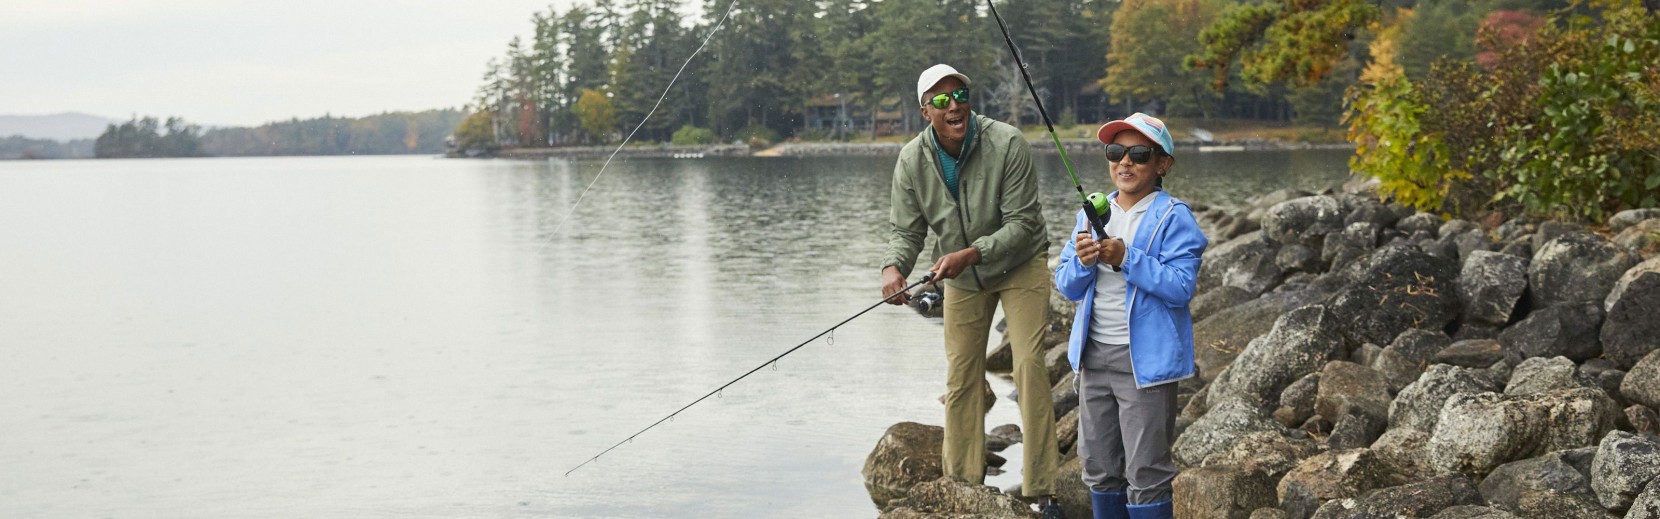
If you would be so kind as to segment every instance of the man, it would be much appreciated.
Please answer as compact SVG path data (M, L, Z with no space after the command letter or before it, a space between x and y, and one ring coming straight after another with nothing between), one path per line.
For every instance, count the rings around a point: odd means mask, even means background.
M1047 267L1047 238L1029 146L1019 129L972 112L968 77L941 63L924 71L916 82L920 112L930 125L902 149L892 180L889 247L882 261L882 292L891 304L905 304L908 295L901 294L929 230L936 234L935 264L929 269L944 281L944 340L948 363L945 437L943 450L944 474L973 484L983 484L985 468L983 384L987 341L996 305L1002 302L1014 359L1014 377L1019 392L1024 442L1022 494L1043 497L1045 518L1062 513L1053 499L1058 452L1048 374L1039 351L1052 286Z

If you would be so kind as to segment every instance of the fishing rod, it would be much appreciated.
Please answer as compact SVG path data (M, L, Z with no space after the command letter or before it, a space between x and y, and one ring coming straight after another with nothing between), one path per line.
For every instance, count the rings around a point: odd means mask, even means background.
M677 415L700 402L719 393L726 388L769 365L776 365L777 361L825 335L896 297L906 293L918 286L933 281L936 276L936 272L929 272L920 280L884 298L878 302L761 364L675 411L588 459L565 473L566 478L573 472L594 461L613 450L631 441L636 437L664 422L672 419Z
M1037 93L1027 70L1027 65L1021 57L1004 23L991 0L985 0L997 23L1034 101L1047 128L1049 134L1082 201L1082 205L1087 217L1097 236L1106 238L1105 225L1111 216L1108 199L1103 193L1097 192L1086 195L1072 164L1054 129L1051 121ZM1119 267L1113 266L1113 270L1118 271Z

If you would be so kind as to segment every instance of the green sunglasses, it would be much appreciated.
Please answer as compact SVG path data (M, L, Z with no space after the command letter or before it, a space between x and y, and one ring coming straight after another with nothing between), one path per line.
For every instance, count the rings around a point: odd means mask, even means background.
M966 86L947 93L941 93L934 96L929 100L934 107L941 109L946 108L953 99L960 104L967 104L969 100L969 90Z

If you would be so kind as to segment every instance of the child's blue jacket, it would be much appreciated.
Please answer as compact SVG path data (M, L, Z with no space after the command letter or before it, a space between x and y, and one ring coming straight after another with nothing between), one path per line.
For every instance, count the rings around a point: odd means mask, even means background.
M1137 387L1147 387L1184 379L1195 375L1193 325L1189 303L1196 290L1196 280L1208 239L1201 231L1189 206L1160 189L1153 194L1156 198L1137 227L1134 244L1128 244L1121 268L1126 277L1131 360ZM1068 299L1080 302L1075 315L1069 343L1068 358L1075 372L1078 368L1083 347L1088 343L1088 329L1092 316L1097 268L1082 266L1077 257L1075 241L1071 237L1089 228L1085 214L1080 210L1072 233L1065 242L1054 276L1055 287Z

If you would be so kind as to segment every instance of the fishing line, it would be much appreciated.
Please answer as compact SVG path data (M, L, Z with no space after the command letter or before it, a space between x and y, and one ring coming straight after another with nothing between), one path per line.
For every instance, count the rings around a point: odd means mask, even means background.
M777 361L823 336L829 334L833 335L834 330L859 317L894 298L907 293L915 287L933 281L935 277L935 272L929 272L922 279L887 297L859 312L748 371L640 430L627 438L598 453L565 473L567 477L573 472L592 462L597 461L600 457L625 444L630 443L638 436L664 422L670 420L683 411L712 396L719 398L723 390L754 373L770 365L776 366Z
M542 244L538 249L538 255L552 242L552 237L557 235L564 225L574 213L587 193L603 174L616 155L644 125L659 107L692 59L704 49L707 44L723 25L728 18L737 0L733 0L729 5L723 16L701 43L699 47L688 57L665 88L662 94L648 113L636 127L610 155L594 178L587 185L571 208L557 225L550 235L550 239Z

